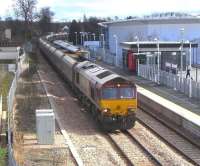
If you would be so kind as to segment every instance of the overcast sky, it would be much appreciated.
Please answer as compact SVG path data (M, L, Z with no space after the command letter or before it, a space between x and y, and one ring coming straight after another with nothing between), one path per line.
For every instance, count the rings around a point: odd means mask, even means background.
M157 12L166 12L170 11L181 12L200 13L200 0L39 0L37 5L38 9L42 7L49 6L55 14L55 20L61 20L65 19L67 20L78 19L82 19L85 13L87 17L91 16L104 17L110 17L117 16L121 17L132 16L140 16L149 14ZM0 15L1 17L12 16L13 12L12 7L13 0L2 0L1 4Z

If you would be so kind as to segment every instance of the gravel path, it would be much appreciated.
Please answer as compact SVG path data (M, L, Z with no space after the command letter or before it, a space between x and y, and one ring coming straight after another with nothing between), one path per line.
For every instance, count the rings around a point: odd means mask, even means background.
M18 80L16 93L15 94L15 102L13 110L14 115L14 119L13 124L14 122L13 136L14 140L13 141L14 155L18 165L29 166L51 166L58 165L56 166L70 165L74 164L72 160L68 160L71 156L68 148L65 143L64 138L60 131L57 124L56 125L55 141L53 145L39 145L37 141L36 132L36 128L35 109L47 109L51 108L47 97L35 68L26 68L27 65L23 65L22 68L23 69L19 80Z

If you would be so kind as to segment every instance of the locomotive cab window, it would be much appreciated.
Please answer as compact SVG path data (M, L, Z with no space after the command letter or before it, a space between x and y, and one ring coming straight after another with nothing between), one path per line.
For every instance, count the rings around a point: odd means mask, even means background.
M109 88L111 87L107 88L106 87L102 89L102 96L100 96L104 99L131 99L136 97L135 94L135 88L131 87L115 87Z
M134 96L134 88L130 87L122 87L124 88L119 88L120 92L120 98L134 98L135 94Z
M102 93L102 98L105 99L116 99L117 97L117 89L115 88L103 88Z

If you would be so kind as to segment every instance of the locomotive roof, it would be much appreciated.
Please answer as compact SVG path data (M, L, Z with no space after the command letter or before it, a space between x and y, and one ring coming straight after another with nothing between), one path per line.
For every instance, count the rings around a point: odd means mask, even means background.
M64 49L69 51L73 53L75 53L81 50L80 49L80 48L77 47L64 41L60 40L57 40L53 41L53 43L59 46Z
M93 63L89 61L82 61L84 62L80 62L76 65L75 69L79 71L80 74L84 75L84 77L85 77L93 83L98 83L98 87L99 85L100 87L106 83L110 81L117 79L115 78L120 78L125 81L130 82L125 78L117 74L116 74L109 70L102 67L97 64ZM75 58L62 51L62 50L58 48L57 47L55 51L52 50L55 54L56 55L63 59L63 61L69 65L72 65L76 63L77 62ZM47 41L47 42L42 41L46 46L50 48L56 46L52 43Z
M76 68L77 70L88 79L94 83L96 83L97 82L100 86L101 84L101 86L109 81L114 80L116 78L120 78L128 81L128 80L124 78L117 74L116 74L109 70L102 67L97 64L93 63L89 61L85 61L80 63L76 66Z
M45 40L41 39L39 40L45 45L47 46L45 47L48 47L50 51L54 52L55 55L62 59L63 59L63 61L69 65L71 65L71 66L75 64L77 61L75 60L76 59L70 56L66 56L69 54L67 54L60 49L59 49L55 47L54 48L54 44L53 46L52 43L48 41L43 41Z

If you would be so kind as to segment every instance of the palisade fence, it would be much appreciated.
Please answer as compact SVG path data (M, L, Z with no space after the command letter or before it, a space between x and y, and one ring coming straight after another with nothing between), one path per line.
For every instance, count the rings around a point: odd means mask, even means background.
M20 64L19 66L18 64L18 69L16 71L15 76L13 80L7 97L8 113L8 165L11 166L18 166L14 157L13 146L12 148L13 139L12 141L13 137L12 139L13 136L12 131L13 133L12 129L13 117L13 109L15 93L17 88L17 83L19 76L21 72Z
M198 99L196 100L200 100L200 83L195 81L194 80L189 80L192 78L185 79L187 78L182 78L182 79L178 76L174 74L164 71L160 70L160 74L159 79L160 84L181 92L188 96L191 94L192 97ZM157 67L153 65L149 66L140 64L139 67L138 77L139 76L140 76L148 80L150 80L157 83L158 79L158 72ZM190 87L190 81L191 81L191 88ZM190 93L190 88L191 90L191 92Z

